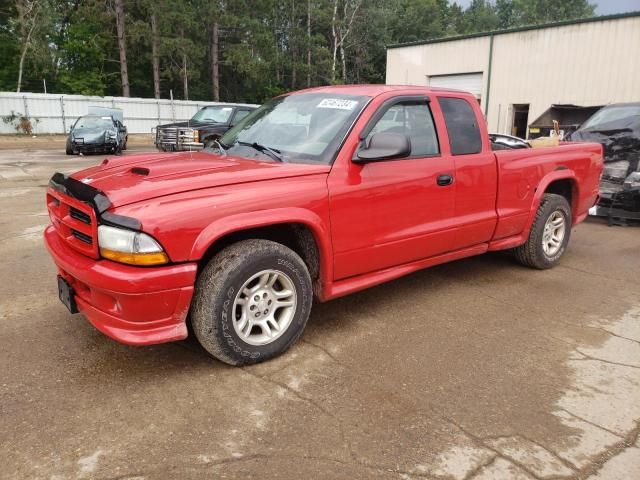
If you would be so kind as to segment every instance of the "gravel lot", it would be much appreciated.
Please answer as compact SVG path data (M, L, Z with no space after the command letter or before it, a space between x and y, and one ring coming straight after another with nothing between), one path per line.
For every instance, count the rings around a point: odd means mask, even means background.
M499 479L571 478L640 479L640 228L609 227L595 219L577 227L562 265L550 271L534 271L518 266L507 255L487 255L433 268L315 308L302 341L287 354L268 363L240 369L215 362L191 341L148 347L130 347L118 344L93 329L80 315L71 316L57 299L54 268L40 237L48 219L43 199L47 181L54 171L70 172L102 160L103 156L65 157L60 139L14 144L5 139L0 144L0 431L0 478L125 478L396 478ZM149 148L149 144L132 142L128 155Z

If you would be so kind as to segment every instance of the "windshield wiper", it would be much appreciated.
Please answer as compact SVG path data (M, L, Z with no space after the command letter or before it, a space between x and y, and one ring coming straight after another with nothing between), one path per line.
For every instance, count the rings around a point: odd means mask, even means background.
M253 143L249 142L238 141L237 143L244 146L249 146L262 153L268 154L272 158L283 163L284 161L282 157L281 152L282 151L254 142Z

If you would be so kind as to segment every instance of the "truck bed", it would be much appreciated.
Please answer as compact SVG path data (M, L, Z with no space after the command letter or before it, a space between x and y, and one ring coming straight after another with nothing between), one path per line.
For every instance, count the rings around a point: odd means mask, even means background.
M574 201L572 205L574 224L582 220L588 213L589 208L596 202L599 189L599 179L601 170L602 146L596 143L563 143L559 146L528 149L503 150L494 152L497 161L498 181L496 208L498 219L493 241L502 240L522 232L531 216L536 210L541 194L547 186L561 177L566 178L569 169L569 179L562 181L572 187Z

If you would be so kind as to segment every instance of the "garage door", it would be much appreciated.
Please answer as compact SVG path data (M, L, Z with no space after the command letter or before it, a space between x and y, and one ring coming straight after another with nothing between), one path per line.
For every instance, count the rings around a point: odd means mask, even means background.
M482 72L478 72L476 73L428 76L428 82L429 86L436 87L457 89L470 92L480 99L482 92Z

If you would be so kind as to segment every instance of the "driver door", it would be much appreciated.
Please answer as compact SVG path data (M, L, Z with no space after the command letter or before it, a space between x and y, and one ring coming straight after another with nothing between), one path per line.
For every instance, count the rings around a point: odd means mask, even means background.
M411 154L407 157L357 164L352 162L344 169L333 169L329 177L332 235L335 262L334 267L334 281L434 256L450 250L454 237L450 224L455 208L455 187L453 183L454 165L451 156L442 156L429 101L427 97L406 97L395 97L382 104L359 135L366 142L377 132L391 132L406 134L411 142ZM442 179L450 175L452 182L443 184Z

